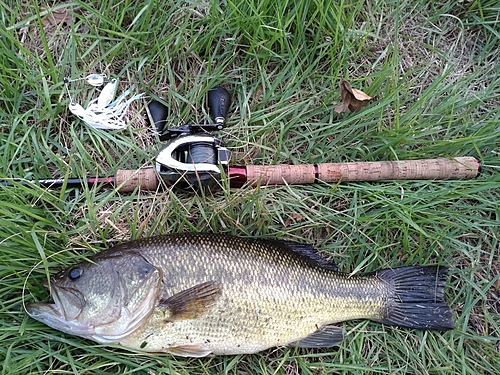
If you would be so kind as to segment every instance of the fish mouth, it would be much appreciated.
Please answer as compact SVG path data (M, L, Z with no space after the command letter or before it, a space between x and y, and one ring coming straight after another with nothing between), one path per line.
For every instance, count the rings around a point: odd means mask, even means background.
M85 299L82 293L77 290L72 288L55 286L54 283L50 289L50 293L54 301L55 306L60 313L64 315L65 320L70 321L77 320L83 309L85 305Z
M31 303L26 306L26 310L29 316L36 320L41 322L55 329L68 333L78 335L85 337L89 337L94 333L94 329L88 324L81 323L75 319L81 312L82 295L78 292L73 290L67 290L67 288L60 290L56 287L49 287L53 303L49 302L37 302ZM69 299L73 302L79 302L76 309L70 310L65 308L61 300L61 292L65 297L69 296ZM63 299L68 301L68 297Z
M37 302L26 305L26 310L29 316L36 320L41 322L55 329L62 331L66 333L78 335L86 337L90 337L93 331L89 325L83 324L74 320L66 320L65 316L55 303L49 303Z
M46 317L51 317L51 319L60 321L64 319L63 315L60 311L55 303L34 302L27 305L26 308L28 315L36 320L43 322L49 318Z
M66 318L62 313L59 307L60 306L57 294L48 282L45 280L41 283L45 288L49 290L50 296L50 300L46 302L33 302L26 305L26 311L30 317L34 319L45 323L45 319L49 316L56 320L62 320Z

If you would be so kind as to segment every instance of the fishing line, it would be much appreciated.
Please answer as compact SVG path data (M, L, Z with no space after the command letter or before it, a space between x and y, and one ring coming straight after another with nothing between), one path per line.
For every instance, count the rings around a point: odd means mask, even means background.
M70 101L70 105L75 103L72 98L71 95L68 85L69 81L70 82L65 76L64 81L65 87Z
M481 164L481 167L484 168L484 167L489 168L500 169L500 166L492 165Z
M29 270L27 275L23 284L22 293L22 305L25 312L30 316L32 316L31 315L27 309L26 306L25 298L26 294L25 292L27 288L27 283L29 278L36 268L40 266L43 262L44 260L42 259L38 262ZM68 251L68 249L63 249L51 255L45 257L45 260L48 260L55 256L63 253ZM50 291L50 274L48 280L49 280L48 287L49 293ZM29 291L31 296L34 298L34 295Z

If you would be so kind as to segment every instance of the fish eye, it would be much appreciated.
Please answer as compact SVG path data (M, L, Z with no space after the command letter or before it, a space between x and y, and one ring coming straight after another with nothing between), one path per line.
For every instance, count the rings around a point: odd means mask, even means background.
M82 269L79 267L75 267L71 269L70 269L68 273L68 276L71 281L75 281L79 279L83 274L83 269Z

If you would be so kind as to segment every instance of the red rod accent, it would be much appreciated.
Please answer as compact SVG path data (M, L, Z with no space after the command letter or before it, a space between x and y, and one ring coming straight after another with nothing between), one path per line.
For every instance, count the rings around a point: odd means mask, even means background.
M92 186L98 184L103 184L111 186L114 186L114 177L112 176L108 176L110 177L91 177L87 178L87 183Z
M247 179L247 172L246 167L242 166L230 166L228 169L228 174L230 181L230 187L240 188L241 187L246 183Z

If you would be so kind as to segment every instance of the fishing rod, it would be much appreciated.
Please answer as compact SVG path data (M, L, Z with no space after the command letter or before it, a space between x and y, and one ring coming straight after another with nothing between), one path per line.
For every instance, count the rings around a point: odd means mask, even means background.
M168 115L168 109L162 104L156 101L149 102L148 109L151 120L160 132L160 140L166 140L165 146L158 154L155 161L155 167L144 168L136 170L118 170L114 176L20 181L24 184L28 183L50 188L66 186L73 187L99 185L116 188L119 192L130 192L136 189L155 191L163 184L176 189L186 191L205 189L213 191L220 189L227 178L231 187L238 188L244 186L323 183L365 181L412 180L437 180L474 179L479 173L482 167L475 157L464 157L391 161L328 163L293 165L260 165L230 166L231 151L224 147L221 141L208 132L223 129L231 100L230 95L222 86L208 92L207 99L210 115L214 122L210 124L187 124L162 131ZM1 185L8 186L13 184L4 180Z
M433 180L472 179L476 177L480 170L480 163L473 157L466 157L395 161L332 163L296 165L284 165L264 166L254 165L221 167L215 164L209 164L209 168L203 167L198 170L182 171L178 162L172 163L168 156L166 161L161 157L156 160L157 168L144 168L136 170L118 170L114 176L101 177L44 179L36 180L14 180L23 185L32 184L46 188L75 188L98 185L111 188L116 187L119 192L131 192L140 186L140 190L155 191L160 187L160 179L164 181L167 186L186 191L198 190L198 186L215 190L221 186L223 176L229 179L230 188L239 188L246 184L252 186L266 185L301 184L366 181L413 180ZM14 182L2 181L0 184L4 186L13 186Z

